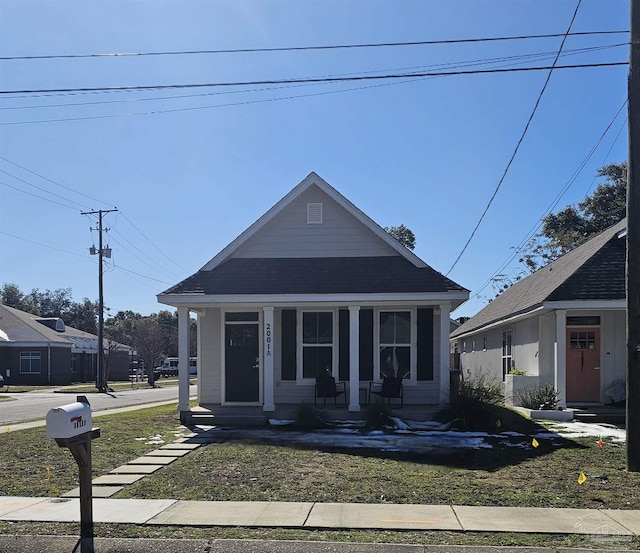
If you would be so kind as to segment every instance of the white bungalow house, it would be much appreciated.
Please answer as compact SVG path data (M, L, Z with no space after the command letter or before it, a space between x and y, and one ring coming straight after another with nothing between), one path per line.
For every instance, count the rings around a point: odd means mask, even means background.
M369 383L390 375L403 377L404 404L437 405L448 401L450 312L468 298L468 291L428 266L316 174L312 173L194 275L158 295L158 302L177 307L179 322L179 409L182 421L189 419L188 382L188 312L196 312L198 323L198 404L214 412L237 406L251 407L271 413L278 407L313 402L315 377L323 372L344 383L349 412L358 412L365 401Z
M626 220L623 220L565 255L511 286L451 334L452 348L459 352L461 368L464 374L482 373L486 376L509 381L508 372L515 368L525 371L536 384L551 384L558 393L559 406L607 403L606 391L615 381L624 382L626 369L625 299Z

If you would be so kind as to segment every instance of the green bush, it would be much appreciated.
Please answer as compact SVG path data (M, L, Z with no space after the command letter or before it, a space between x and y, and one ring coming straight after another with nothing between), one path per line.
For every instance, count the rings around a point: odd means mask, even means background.
M518 369L514 368L510 370L508 374L514 376L527 376L527 372L521 369Z
M315 408L309 404L302 404L296 409L295 425L301 429L310 430L326 427L326 423Z
M503 382L480 373L473 375L467 372L467 377L461 380L457 392L452 396L451 407L453 416L463 428L475 430L495 430L495 416L489 406L502 406L504 402Z
M374 429L379 430L390 425L390 409L383 403L373 403L367 407L365 415L365 424L367 429Z
M552 385L546 384L547 385L534 386L528 387L518 391L518 395L522 406L529 409L542 410L553 410L557 408L558 397L558 393Z

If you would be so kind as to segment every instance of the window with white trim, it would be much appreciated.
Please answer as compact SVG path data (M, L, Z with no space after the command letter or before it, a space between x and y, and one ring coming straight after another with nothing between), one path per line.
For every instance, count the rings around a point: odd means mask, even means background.
M379 316L379 378L390 377L400 377L408 379L412 378L412 322L411 311L380 311Z
M20 352L20 374L40 374L41 370L41 353L38 351L28 351L24 352Z
M505 380L505 375L509 373L512 367L512 332L513 331L509 330L502 333L502 379Z
M329 311L311 312L302 312L302 379L311 379L323 375L333 375L334 357L334 329L333 312Z

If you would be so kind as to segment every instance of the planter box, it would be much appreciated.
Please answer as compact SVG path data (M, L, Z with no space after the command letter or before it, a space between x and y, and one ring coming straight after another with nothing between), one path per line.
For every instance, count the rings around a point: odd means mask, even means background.
M533 410L520 407L516 407L515 409L532 419L537 420L569 421L573 420L573 412L568 410Z
M535 387L539 385L539 380L538 376L529 376L511 375L507 374L505 377L505 404L510 407L514 407L521 406L519 395L519 391L525 388L531 387Z

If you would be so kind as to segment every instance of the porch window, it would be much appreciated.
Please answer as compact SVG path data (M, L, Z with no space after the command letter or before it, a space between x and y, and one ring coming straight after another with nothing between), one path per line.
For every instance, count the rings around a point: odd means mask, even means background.
M505 375L508 374L511 369L512 365L512 330L507 331L503 332L502 343L502 366L503 380L505 379Z
M333 375L333 357L334 335L333 312L303 312L302 317L302 377L306 379L312 379L320 375Z
M20 352L20 374L40 374L41 370L41 353L36 351L29 351L25 352Z
M594 331L572 331L570 334L570 349L575 350L596 350L596 339Z
M411 378L411 311L385 311L379 313L379 341L380 363L380 378L389 377Z

